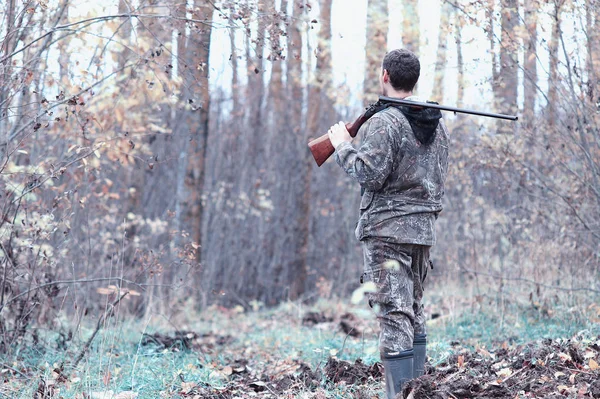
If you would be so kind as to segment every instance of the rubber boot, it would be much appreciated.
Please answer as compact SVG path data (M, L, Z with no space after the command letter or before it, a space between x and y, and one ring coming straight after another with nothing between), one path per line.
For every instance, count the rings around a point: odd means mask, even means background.
M427 334L418 334L414 336L413 346L414 352L414 361L413 363L414 367L413 378L418 378L424 374L424 368L426 360L426 352Z
M381 357L384 368L387 399L395 399L396 394L400 393L405 382L413 378L413 367L414 351L412 349L401 352L397 352L393 354L382 354Z

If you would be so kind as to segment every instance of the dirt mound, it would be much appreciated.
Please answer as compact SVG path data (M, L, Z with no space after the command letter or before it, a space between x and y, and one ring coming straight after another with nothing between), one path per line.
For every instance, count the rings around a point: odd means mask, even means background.
M383 374L383 366L378 362L370 366L364 364L361 359L357 359L354 364L345 361L341 361L334 358L329 358L324 370L325 373L329 381L334 383L345 382L346 384L353 385L355 384L360 385L364 384L370 379L377 381L381 381Z
M446 361L434 367L427 365L425 375L406 384L402 393L397 398L423 399L476 398L600 398L600 341L566 340L559 339L542 341L510 348L506 345L502 348L495 350L478 349L473 351L456 347ZM205 385L183 384L179 396L186 398L201 398L224 399L254 397L291 397L299 392L313 392L320 399L319 392L338 384L352 387L352 397L356 399L373 398L373 387L383 389L383 368L380 362L369 366L358 359L353 363L329 358L321 373L320 369L313 370L306 364L297 360L291 360L265 368L253 366L244 360L237 360L218 370L228 381L225 386L215 387Z
M310 327L319 324L323 323L332 322L334 318L325 314L321 312L307 312L304 316L302 320L302 325Z
M197 333L189 331L175 331L173 336L159 333L149 334L144 333L141 342L141 346L156 346L162 349L190 349L193 340L197 339L199 336Z
M362 334L362 328L360 327L361 321L358 317L351 313L345 313L339 318L341 319L339 325L342 331L346 334L355 337L360 337Z
M144 334L140 344L143 346L153 346L159 349L180 350L187 349L196 350L205 353L212 353L216 347L227 345L233 342L234 338L230 335L219 335L210 333L204 334L200 334L190 331L175 331L173 335L157 333L151 334Z
M300 361L294 361L284 365L281 372L271 370L271 374L264 370L256 370L250 367L245 360L237 360L233 363L219 370L220 374L227 377L229 381L224 387L215 387L205 384L183 383L182 388L178 393L182 398L223 399L257 397L283 397L293 392L304 391L315 391L321 386L322 376L318 370L314 371L306 364Z
M600 348L596 343L587 343L570 340L545 340L540 343L518 346L512 349L500 349L494 352L480 349L475 352L463 350L449 357L447 361L434 368L428 368L425 376L409 382L403 390L403 397L417 399L474 398L562 398L566 397L589 398L600 398L600 370L598 363Z

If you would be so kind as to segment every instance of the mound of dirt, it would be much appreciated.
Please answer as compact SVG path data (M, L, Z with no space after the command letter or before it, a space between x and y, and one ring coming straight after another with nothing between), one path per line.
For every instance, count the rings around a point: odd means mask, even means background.
M325 314L321 312L307 312L304 316L302 320L302 325L310 327L319 324L323 323L332 322L334 318Z
M546 340L510 348L506 346L496 350L479 349L472 351L458 347L453 348L454 353L444 362L434 367L426 365L426 375L408 382L396 399L503 398L519 399L530 398L600 398L600 336L596 342L579 340ZM273 368L256 367L238 359L220 371L229 378L226 386L212 387L201 384L186 384L179 393L180 397L193 399L200 398L223 399L262 397L266 398L293 397L299 392L311 392L315 395L306 397L324 398L321 393L337 384L351 386L352 398L357 399L373 398L373 388L383 389L383 368L380 362L369 366L358 359L353 363L334 358L329 358L321 373L320 369L313 370L306 364L295 359Z
M378 362L370 366L364 364L361 359L357 359L354 364L345 361L341 361L334 358L329 358L324 370L325 373L329 381L335 383L344 382L350 385L361 385L366 383L370 379L377 381L381 381L383 374L383 368L382 364Z
M344 333L353 337L360 337L362 334L362 328L358 327L361 323L360 319L351 313L345 313L340 317L340 321L339 325L341 329Z
M212 353L217 346L223 346L232 343L235 339L230 335L218 335L210 333L205 334L201 334L191 331L175 331L173 336L159 333L149 334L144 333L141 342L141 346L153 346L160 349L179 350L187 349L196 350L205 353Z
M540 343L518 346L512 349L500 349L494 353L481 348L475 352L463 350L449 357L447 361L434 368L427 368L427 374L420 378L410 381L405 387L401 397L417 399L478 398L600 398L600 370L598 363L600 348L596 343L585 343L572 340L545 340Z

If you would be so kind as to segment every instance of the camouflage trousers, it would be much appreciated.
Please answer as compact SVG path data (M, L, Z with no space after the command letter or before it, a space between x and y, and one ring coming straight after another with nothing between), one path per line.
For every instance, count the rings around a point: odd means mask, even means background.
M430 246L410 244L394 244L375 239L362 240L364 256L364 273L361 281L373 281L378 291L368 294L369 303L376 311L380 325L379 348L381 353L392 353L412 349L414 334L426 334L424 309L422 304L423 292L423 285L430 265L429 254Z

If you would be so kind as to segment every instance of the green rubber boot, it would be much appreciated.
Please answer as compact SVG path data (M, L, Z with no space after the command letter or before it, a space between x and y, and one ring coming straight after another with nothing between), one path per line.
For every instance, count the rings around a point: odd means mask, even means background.
M394 399L396 395L401 392L404 383L413 378L413 365L414 353L413 348L407 351L384 354L381 355L382 362L384 367L385 377L387 399Z
M414 336L413 346L414 352L414 360L413 364L414 366L414 370L413 374L414 378L418 378L424 374L424 368L426 360L426 352L427 334L418 334Z

